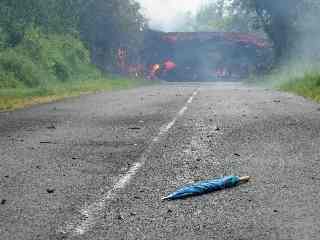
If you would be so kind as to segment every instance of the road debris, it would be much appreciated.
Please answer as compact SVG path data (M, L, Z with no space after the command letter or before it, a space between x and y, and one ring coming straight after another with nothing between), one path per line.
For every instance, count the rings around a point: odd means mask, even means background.
M53 189L47 189L47 193L50 194L54 193L56 191Z
M49 141L40 141L40 144L53 144L53 142Z
M249 175L244 177L232 176L228 176L222 178L204 181L201 181L191 185L183 187L172 193L166 197L162 198L163 201L168 200L174 200L183 199L189 197L196 196L209 193L216 191L221 190L228 188L235 187L242 183L248 182L250 179Z
M130 212L130 216L136 216L138 214L135 212Z
M56 129L56 126L52 124L48 126L47 129L51 129L52 130Z
M222 129L218 126L215 126L214 130L216 131L220 131Z
M117 220L122 221L124 220L124 218L120 213L117 217Z
M131 127L127 129L131 130L140 130L142 128L140 127Z

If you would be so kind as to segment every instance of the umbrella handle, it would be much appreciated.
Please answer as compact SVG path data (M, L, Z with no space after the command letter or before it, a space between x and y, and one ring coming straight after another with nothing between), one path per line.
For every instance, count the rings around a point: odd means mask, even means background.
M244 183L249 181L251 178L250 176L246 176L238 178L240 179L240 183Z

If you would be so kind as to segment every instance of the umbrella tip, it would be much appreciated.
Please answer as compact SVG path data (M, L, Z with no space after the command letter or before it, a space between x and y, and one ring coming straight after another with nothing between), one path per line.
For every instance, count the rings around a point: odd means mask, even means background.
M249 176L242 176L244 177L240 177L240 181L241 183L246 182L247 182L252 178Z
M162 197L161 200L162 201L170 200L169 199L169 197L167 195L166 197Z

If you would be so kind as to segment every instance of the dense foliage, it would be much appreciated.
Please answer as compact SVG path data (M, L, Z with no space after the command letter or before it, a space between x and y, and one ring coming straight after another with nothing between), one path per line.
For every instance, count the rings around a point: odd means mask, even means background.
M273 43L276 55L276 64L272 71L268 74L255 79L257 82L274 86L282 90L293 92L320 101L320 82L319 78L320 52L320 30L319 26L320 18L320 2L316 0L232 0L232 6L233 8L255 13L259 16L260 22L260 28L263 29Z
M94 63L104 70L114 71L117 49L122 46L132 52L133 57L139 50L139 45L142 41L145 21L139 12L140 5L130 0L40 0L0 0L0 88L24 86L31 87L39 86L50 81L68 81L84 75L99 74L90 63L90 56Z
M256 34L262 37L266 37L264 31L259 28L260 24L260 20L258 16L255 12L251 11L249 12L244 9L232 5L230 1L226 0L207 0L206 2L195 15L190 14L192 13L187 13L185 17L185 24L182 28L183 31L199 32L231 32L252 33Z
M232 0L232 7L236 9L241 9L251 13L254 12L259 16L261 27L273 42L276 54L278 60L288 57L293 51L305 54L306 49L312 49L311 52L319 51L320 50L316 42L320 39L320 33L318 24L320 20L320 2L317 0L280 0L282 1L274 0Z
M94 62L104 68L107 67L112 67L115 63L115 58L118 48L126 48L130 52L130 56L136 60L138 56L139 48L142 47L143 39L143 33L146 27L146 23L139 11L141 7L136 2L129 0L125 0L121 1L117 0L94 0L90 2L86 1L85 8L81 13L80 18L80 28L81 36L88 44L92 52L94 58Z
M64 82L91 76L98 76L99 72L95 68L90 62L89 52L84 46L82 42L75 38L69 35L47 34L43 34L39 29L29 28L24 34L23 40L19 44L14 47L10 47L5 49L0 52L0 88L35 87L42 87L59 82Z
M195 17L193 25L193 31L218 31L235 32L252 33L250 32L258 33L262 34L261 30L260 33L256 27L259 20L257 14L251 12L249 13L241 9L235 9L234 6L230 5L228 1L222 0L213 0L206 3L198 12Z
M43 32L48 33L69 33L77 31L79 14L75 9L75 7L79 1L67 0L0 0L0 25L2 45L10 47L15 46L22 41L27 30L32 26L40 27Z
M187 15L187 30L192 31L229 31L253 33L263 36L267 36L273 43L277 61L286 60L290 57L299 55L306 58L316 55L319 57L320 47L318 43L320 39L320 30L319 26L320 18L320 2L316 0L221 0L208 0L207 2L194 17Z

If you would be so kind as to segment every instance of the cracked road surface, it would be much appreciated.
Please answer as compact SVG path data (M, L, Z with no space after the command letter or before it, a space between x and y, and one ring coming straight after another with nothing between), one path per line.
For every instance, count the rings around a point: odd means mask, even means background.
M188 239L283 240L320 239L320 210L319 206L320 188L320 105L303 98L266 89L249 88L238 84L190 84L166 84L123 91L85 96L8 113L0 113L0 240L47 240L78 239L84 240L127 239ZM180 186L200 180L233 174L238 175L250 175L254 178L246 185L224 191L179 201L161 202L161 198Z

